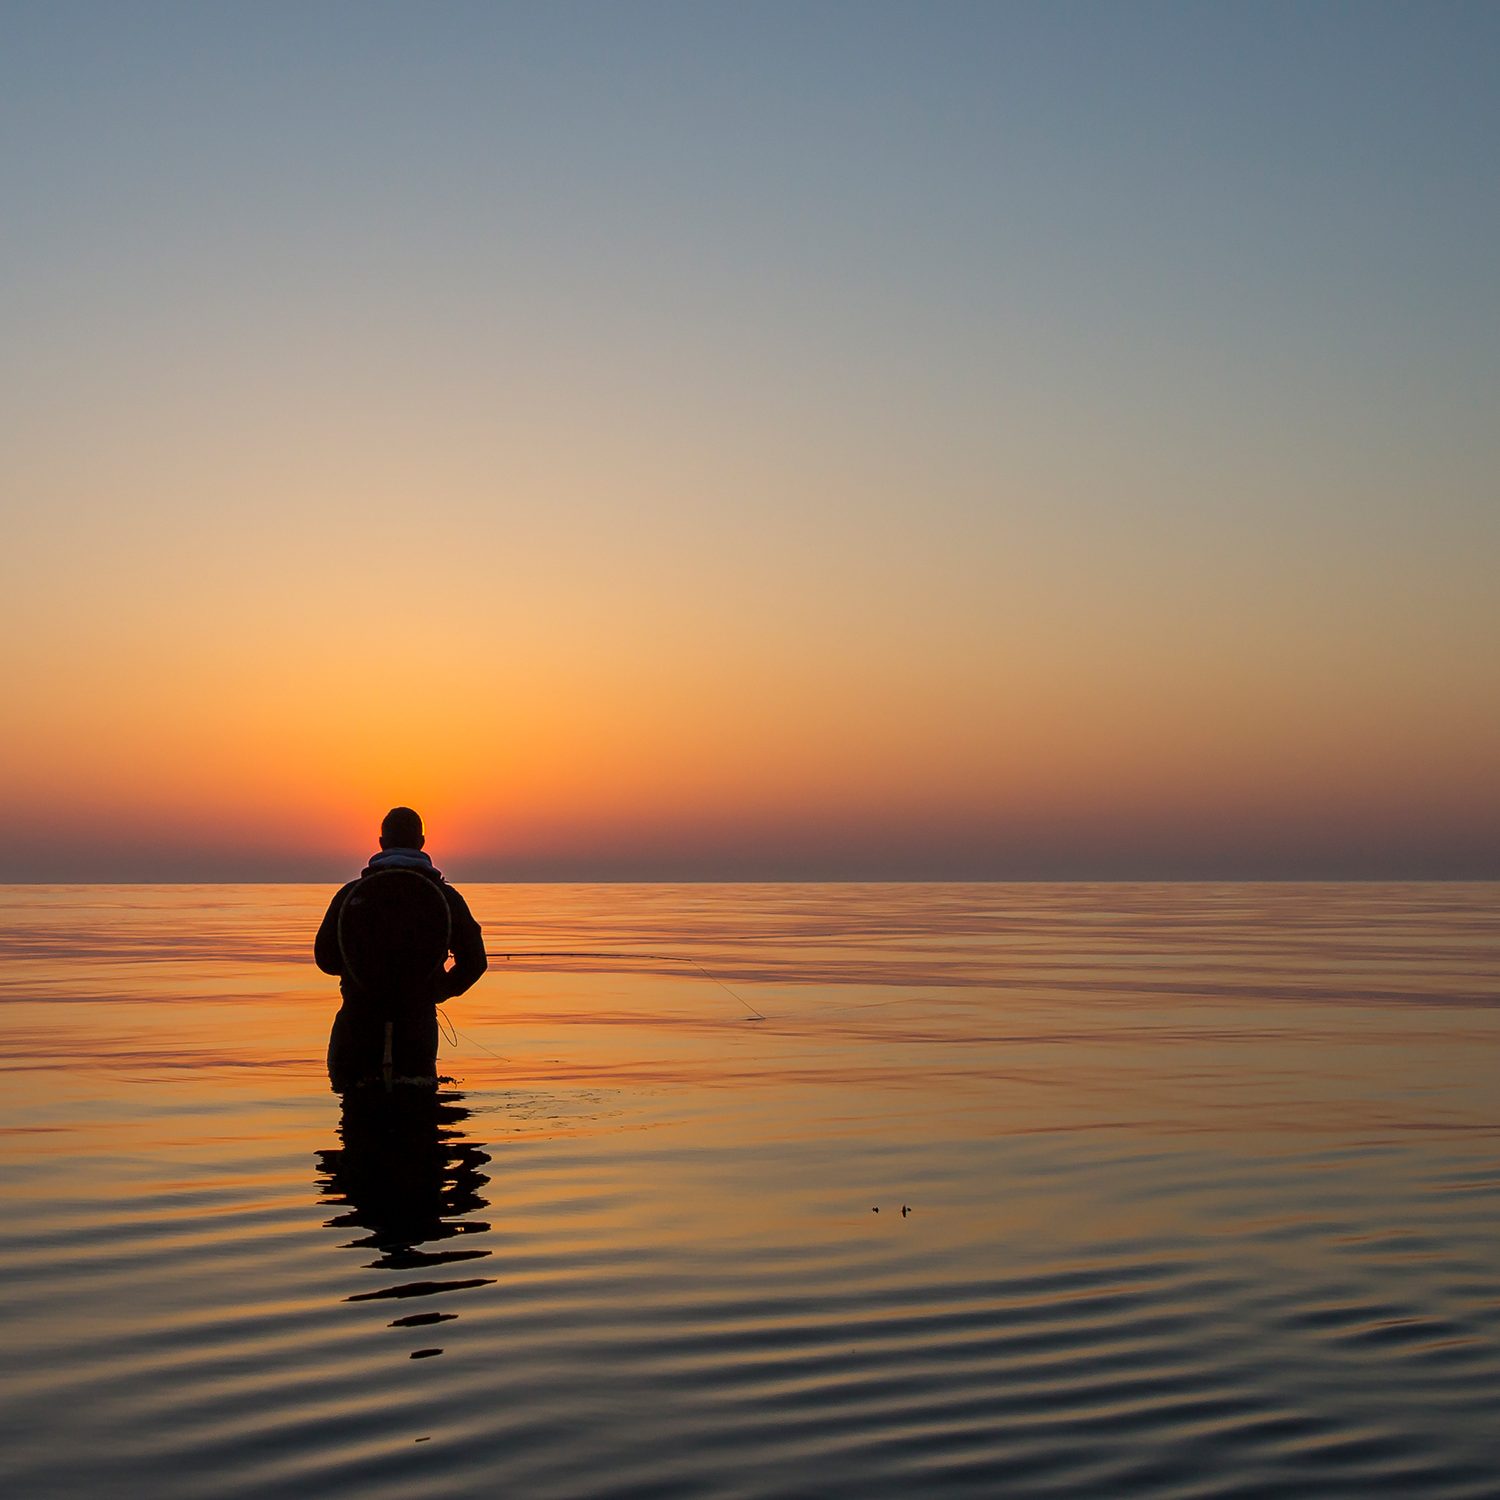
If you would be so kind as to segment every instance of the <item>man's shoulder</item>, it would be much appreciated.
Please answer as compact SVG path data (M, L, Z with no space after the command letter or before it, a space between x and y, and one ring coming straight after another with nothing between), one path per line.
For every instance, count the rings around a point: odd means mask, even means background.
M463 895L455 886L445 879L441 879L440 884L443 892L455 914L470 915L468 905Z

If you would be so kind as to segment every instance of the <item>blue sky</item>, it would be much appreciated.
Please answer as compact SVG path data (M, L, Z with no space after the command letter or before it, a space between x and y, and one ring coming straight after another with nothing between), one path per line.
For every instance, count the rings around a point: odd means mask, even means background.
M260 811L273 796L327 802L335 720L364 724L373 689L330 690L323 643L372 599L419 592L430 608L384 626L399 657L448 652L436 620L462 635L472 670L438 673L446 699L519 705L459 715L466 743L496 747L497 786L426 767L414 741L368 769L369 794L402 777L491 829L487 868L653 869L624 809L670 835L672 871L770 870L744 809L810 830L789 873L846 868L986 871L1125 869L1144 826L1176 829L1152 871L1487 871L1500 816L1483 764L1500 745L1496 668L1500 188L1489 157L1500 132L1500 11L1488 5L94 5L0 6L0 317L0 492L11 524L2 627L33 644L0 684L23 728L0 763L33 819L19 869L65 845L63 872L92 870L78 800L117 851L138 838L127 806L160 817L178 755L218 769L191 793ZM281 710L310 779L262 784L226 747ZM918 784L930 789L896 811L911 837L853 854L849 835ZM215 828L193 870L261 859L234 829ZM506 797L557 813L521 829L506 821ZM1208 779L1174 808L1175 756ZM816 821L857 763L860 800ZM594 851L564 807L612 828ZM563 742L601 747L553 778ZM719 732L684 725L693 694ZM951 785L958 802L931 813L930 785Z

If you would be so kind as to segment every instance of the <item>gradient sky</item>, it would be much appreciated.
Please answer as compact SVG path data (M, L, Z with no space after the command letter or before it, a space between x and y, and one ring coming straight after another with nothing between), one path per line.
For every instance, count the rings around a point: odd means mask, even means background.
M402 800L425 812L436 857L458 877L1500 877L1500 173L1500 8L1493 5L82 5L0 4L0 598L4 879L331 878L358 867L383 809Z

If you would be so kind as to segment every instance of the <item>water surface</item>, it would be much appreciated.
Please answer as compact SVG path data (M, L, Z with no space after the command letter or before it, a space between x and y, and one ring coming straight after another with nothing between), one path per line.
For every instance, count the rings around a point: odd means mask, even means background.
M467 887L496 961L481 986L453 1004L442 1094L389 1109L344 1108L328 1090L322 1055L336 996L308 955L329 889L303 886L10 888L0 891L0 1104L6 1213L0 1225L0 1486L7 1494L575 1496L672 1495L1500 1496L1499 886L873 886ZM500 957L539 951L619 954L585 959Z

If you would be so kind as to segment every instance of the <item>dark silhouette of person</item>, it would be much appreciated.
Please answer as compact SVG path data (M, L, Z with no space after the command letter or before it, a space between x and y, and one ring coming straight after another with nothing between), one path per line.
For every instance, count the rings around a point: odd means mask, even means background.
M417 1083L435 1086L438 1037L436 1005L469 989L488 968L482 933L460 892L446 882L422 848L425 841L421 818L409 807L392 808L380 827L380 849L357 878L335 893L315 939L314 958L320 970L340 977L342 1004L334 1020L327 1054L331 1088L339 1092L369 1084Z

